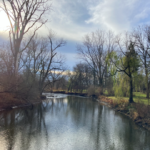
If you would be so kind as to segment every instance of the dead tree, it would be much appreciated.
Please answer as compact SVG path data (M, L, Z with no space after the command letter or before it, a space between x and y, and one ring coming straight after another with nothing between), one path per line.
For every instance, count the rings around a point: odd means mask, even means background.
M39 57L40 59L39 79L39 87L40 95L42 95L42 93L47 86L54 83L56 81L57 81L64 71L65 69L63 65L64 64L64 60L62 56L57 54L56 50L61 47L65 45L66 43L67 42L62 39L60 39L58 40L55 35L56 34L51 31L50 30L48 37L48 41L49 43L46 52Z

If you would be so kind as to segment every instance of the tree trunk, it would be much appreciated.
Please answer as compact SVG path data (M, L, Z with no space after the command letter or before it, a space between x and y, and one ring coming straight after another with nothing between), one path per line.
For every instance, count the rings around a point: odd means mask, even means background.
M101 76L99 79L99 86L102 87L103 86L103 82Z
M104 93L103 92L103 80L100 76L99 81L99 86L101 89L101 93L100 94Z
M149 90L148 77L148 73L147 68L145 68L146 80L146 98L149 98Z
M130 92L129 90L130 95L129 99L129 103L133 103L134 102L133 99L133 86L132 79L132 75L129 76L130 80Z
M19 76L18 75L19 62L20 48L21 40L19 39L13 39L14 44L15 42L14 49L14 62L15 60L14 64L15 66L14 65L15 69L15 77Z
M19 63L18 65L19 61L19 53L16 54L15 63L15 76L16 78L18 74L18 70L19 66L18 67Z
M96 80L95 69L93 71L93 79L94 77L93 83L95 87L96 84Z
M42 88L40 88L40 97L42 97L42 92L43 94L42 89Z
M19 61L19 54L18 52L15 56L14 61L14 86L15 86L14 88L17 92L18 90L18 73L19 63L18 65Z

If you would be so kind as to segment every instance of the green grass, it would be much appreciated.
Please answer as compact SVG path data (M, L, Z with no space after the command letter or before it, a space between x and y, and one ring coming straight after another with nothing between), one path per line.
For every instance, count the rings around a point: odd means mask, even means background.
M104 94L107 95L108 94L107 90L104 90Z
M146 94L139 92L134 92L133 95L134 95L133 98L134 102L138 102L143 103L147 105L148 105L148 99L146 98ZM108 96L108 98L110 98L114 100L120 99L114 96ZM130 98L128 97L121 97L121 99L129 100L128 99ZM149 101L150 103L150 100Z
M134 92L134 101L137 102L144 103L144 104L148 105L148 99L146 98L146 94L139 92ZM150 101L150 100L149 99L149 101Z

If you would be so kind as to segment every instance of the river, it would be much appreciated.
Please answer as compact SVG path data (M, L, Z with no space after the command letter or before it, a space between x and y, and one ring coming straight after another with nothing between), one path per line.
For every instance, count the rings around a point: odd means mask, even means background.
M63 95L59 94L55 94L55 98L49 98L41 103L36 105L32 108L20 108L14 109L10 111L6 111L0 112L0 150L150 150L150 132L136 125L132 120L125 116L105 106L93 101L89 98L80 97Z

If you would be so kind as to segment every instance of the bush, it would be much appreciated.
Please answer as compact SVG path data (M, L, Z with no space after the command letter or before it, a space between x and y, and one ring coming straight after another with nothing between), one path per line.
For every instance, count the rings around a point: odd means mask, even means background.
M129 106L128 100L120 99L122 98L118 98L112 101L112 105L113 107L117 107L125 109L127 109L128 104Z
M95 87L94 86L90 86L87 91L89 97L90 96L95 95Z
M94 93L98 96L103 94L103 89L100 87L96 87L96 93Z
M109 96L114 96L114 90L109 88L107 89L108 95Z
M133 109L130 109L129 113L130 111L130 116L134 119L132 120L136 120L138 118L139 114L137 113L138 112Z
M118 106L122 108L123 108L127 107L129 103L128 104L128 100L120 99L118 99Z
M149 106L139 103L136 104L136 109L139 116L139 117L144 118L149 118L150 116L150 106Z
M92 85L92 86L89 87L87 91L89 97L90 96L97 96L98 98L98 96L103 94L103 91L101 87L96 87Z

